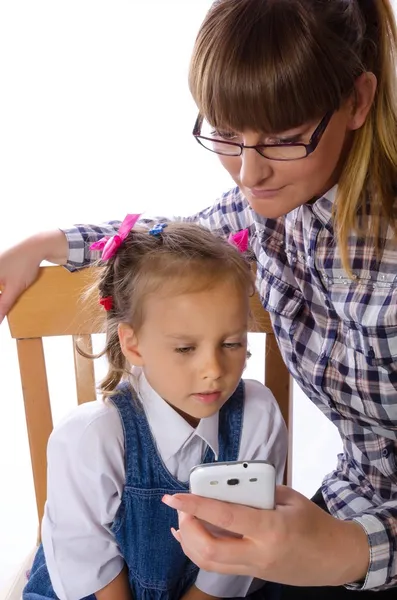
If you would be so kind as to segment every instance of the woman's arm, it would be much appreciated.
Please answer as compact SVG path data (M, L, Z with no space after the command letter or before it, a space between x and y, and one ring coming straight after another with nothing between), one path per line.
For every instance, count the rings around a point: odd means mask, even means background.
M116 220L100 225L77 225L70 229L52 231L35 235L8 250L0 254L0 288L2 292L0 296L0 323L11 308L21 293L35 281L40 263L46 261L66 266L71 272L88 266L100 258L100 252L90 250L90 245L105 236L112 236L117 232L121 222ZM231 232L252 227L253 221L252 212L239 190L235 188L226 193L212 206L191 217L165 217L143 218L138 222L148 227L155 223L170 221L183 221L194 222L218 234L227 235Z
M65 234L59 230L54 231L44 232L33 236L29 238L0 254L0 288L2 292L0 296L0 323L11 308L18 297L33 283L37 276L40 263L44 260L58 264L66 264L68 253L68 243Z
M234 188L223 195L211 206L192 216L184 217L170 215L162 216L147 216L145 212L137 223L149 228L158 223L184 221L198 224L220 235L228 236L232 232L248 228L253 224L252 210L238 188ZM87 266L99 258L99 252L90 250L90 245L105 236L114 234L120 225L120 221L112 221L98 226L94 225L78 225L70 229L64 230L68 246L68 252L66 266L71 271Z
M95 593L97 600L133 600L133 596L130 587L128 577L128 573L125 567L115 579L106 586L100 590Z

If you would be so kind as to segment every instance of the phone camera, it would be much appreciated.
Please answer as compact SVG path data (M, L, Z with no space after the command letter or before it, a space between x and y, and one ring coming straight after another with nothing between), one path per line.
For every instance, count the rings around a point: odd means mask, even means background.
M243 468L248 468L248 463L243 463Z
M239 479L235 478L232 478L227 480L227 484L231 486L238 485L239 483Z

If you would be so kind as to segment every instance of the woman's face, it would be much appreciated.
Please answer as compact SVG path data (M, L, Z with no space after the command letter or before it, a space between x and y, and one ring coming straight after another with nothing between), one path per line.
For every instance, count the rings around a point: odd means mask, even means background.
M244 194L254 211L265 217L275 218L285 214L314 198L321 196L338 181L341 166L350 137L351 105L347 104L338 111L334 113L315 151L305 158L293 161L276 161L265 158L253 149L244 149L242 155L238 157L219 156L220 161ZM308 144L319 122L315 121L293 130L276 134L281 138L295 137L299 133L299 141ZM264 142L263 135L252 131L244 131L238 136L245 145L256 145Z

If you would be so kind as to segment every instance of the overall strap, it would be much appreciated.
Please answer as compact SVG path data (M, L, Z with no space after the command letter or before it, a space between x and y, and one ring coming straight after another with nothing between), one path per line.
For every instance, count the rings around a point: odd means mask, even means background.
M229 399L220 410L219 419L219 462L228 462L238 460L241 439L244 411L245 389L244 381L241 379L235 391Z

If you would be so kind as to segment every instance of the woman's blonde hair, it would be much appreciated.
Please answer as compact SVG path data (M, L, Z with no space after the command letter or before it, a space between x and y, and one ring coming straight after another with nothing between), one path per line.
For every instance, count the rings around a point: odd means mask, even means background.
M105 354L108 361L108 373L99 388L104 396L111 396L118 384L130 371L130 367L121 350L118 333L118 324L127 322L137 333L142 325L145 317L145 300L152 294L180 294L210 290L220 282L227 280L236 286L236 290L252 295L256 289L248 258L224 239L197 225L186 223L170 223L160 234L152 235L146 230L132 230L114 256L98 269L98 277L89 290L85 300L98 301L98 295L107 305L105 330L106 334L106 345L104 351L95 355L86 353L81 347L77 346L78 352L88 358L97 358Z
M373 105L364 125L354 135L352 146L341 173L334 211L334 222L343 264L346 270L351 273L348 248L349 235L354 231L360 235L372 238L377 248L381 248L384 228L390 225L395 229L395 201L397 178L397 131L396 56L397 36L393 10L389 0L217 0L210 9L198 33L191 61L189 76L190 89L202 115L214 126L239 131L247 129L268 132L280 132L299 126L315 118L321 118L330 110L337 111L354 90L355 81L364 72L374 72L378 85Z

